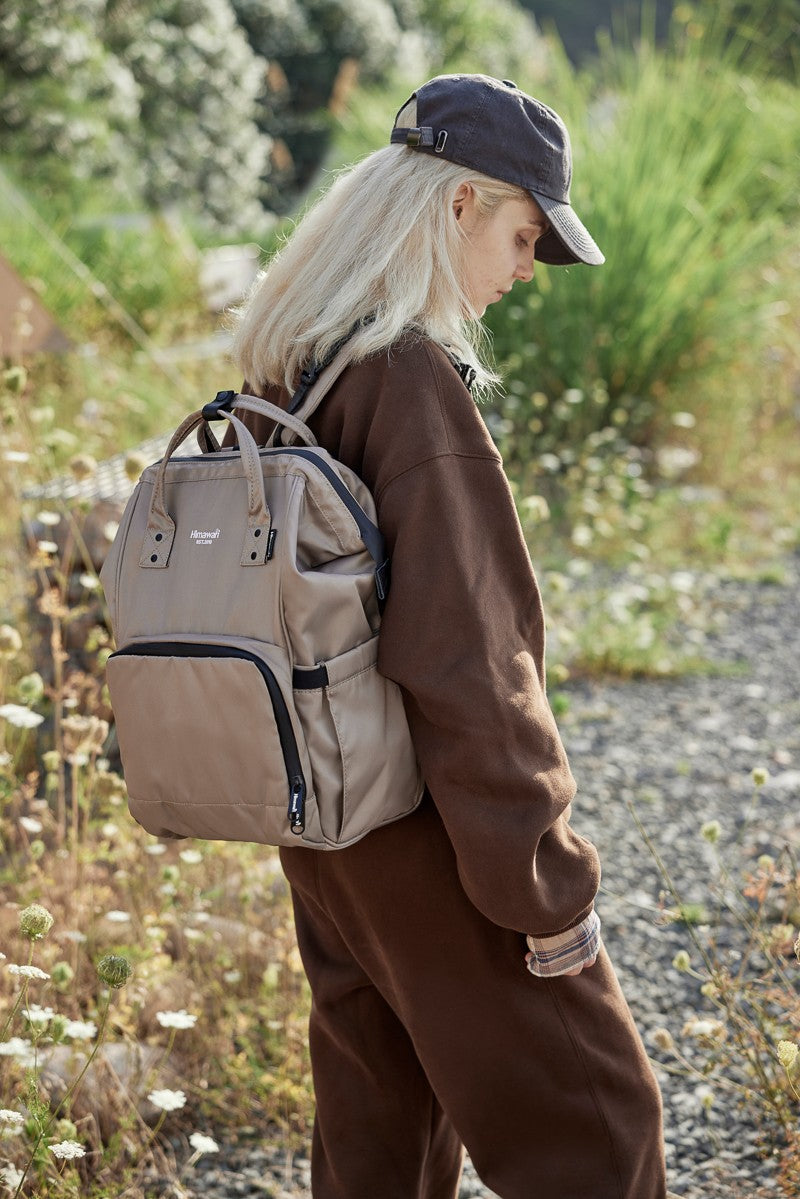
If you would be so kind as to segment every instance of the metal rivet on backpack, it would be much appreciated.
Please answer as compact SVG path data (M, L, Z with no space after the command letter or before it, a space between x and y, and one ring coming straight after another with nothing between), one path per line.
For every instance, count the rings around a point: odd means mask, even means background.
M257 557L257 552L253 551L250 556L251 560L255 560Z
M155 534L155 540L156 542L160 542L163 538L163 534L159 532Z
M156 554L152 554L154 555L151 555L150 561L154 563L158 561L158 555Z
M254 535L256 538L260 537L262 531L259 527L254 530Z

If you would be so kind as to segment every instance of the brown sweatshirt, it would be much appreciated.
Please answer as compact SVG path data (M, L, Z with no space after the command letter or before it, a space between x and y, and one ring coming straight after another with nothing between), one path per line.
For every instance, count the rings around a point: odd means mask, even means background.
M308 422L321 445L361 476L373 494L391 562L391 589L381 623L379 669L402 688L411 732L426 783L455 849L462 885L477 908L499 925L542 938L575 926L590 912L600 879L599 861L594 847L570 828L566 811L576 789L544 690L544 619L538 588L500 456L473 400L448 356L433 342L407 337L387 351L346 369ZM247 413L243 419L263 444L274 426L265 418ZM286 391L273 386L253 393L286 407Z

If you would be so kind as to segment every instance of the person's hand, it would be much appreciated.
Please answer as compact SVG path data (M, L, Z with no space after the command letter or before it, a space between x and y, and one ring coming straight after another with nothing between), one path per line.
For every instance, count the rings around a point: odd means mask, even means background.
M587 969L594 965L597 959L596 953L592 958L571 970L567 971L560 975L556 975L552 977L571 977L579 975L585 969ZM525 957L526 964L535 956L531 953L527 953Z
M584 969L587 969L594 965L597 959L597 955L594 955L591 959L584 963L583 963L572 970L566 972L560 977L570 977L579 975Z

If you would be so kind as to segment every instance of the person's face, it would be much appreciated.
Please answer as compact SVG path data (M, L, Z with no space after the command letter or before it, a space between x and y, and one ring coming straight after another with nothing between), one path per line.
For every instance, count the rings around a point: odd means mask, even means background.
M498 301L509 291L516 280L530 281L534 274L534 255L536 240L550 228L546 218L533 198L505 200L487 219L476 210L474 190L467 184L458 190L454 203L454 212L466 235L465 256L465 281L470 300L480 317L488 306Z

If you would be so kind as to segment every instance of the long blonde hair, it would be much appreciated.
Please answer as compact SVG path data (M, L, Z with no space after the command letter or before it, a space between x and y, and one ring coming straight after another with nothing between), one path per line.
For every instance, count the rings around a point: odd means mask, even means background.
M486 218L508 199L527 196L524 190L398 144L376 151L339 175L319 200L307 212L257 280L243 304L232 312L234 327L233 356L250 385L282 384L292 391L304 366L319 360L358 322L369 318L352 339L349 352L356 362L388 347L409 330L433 340L475 369L477 390L487 390L498 378L481 357L487 338L477 312L470 305L464 284L463 251L465 236L452 208L459 184L472 184L478 213Z

